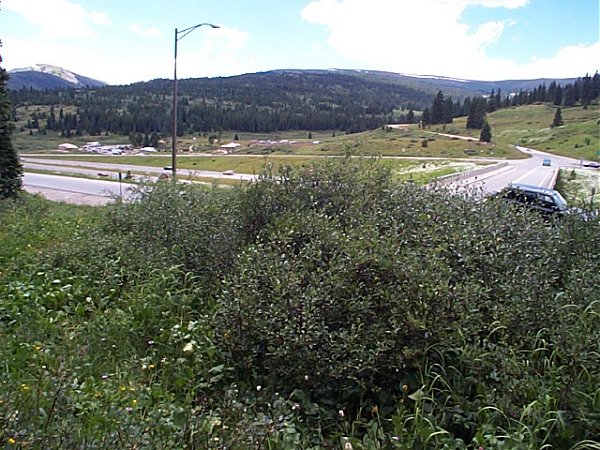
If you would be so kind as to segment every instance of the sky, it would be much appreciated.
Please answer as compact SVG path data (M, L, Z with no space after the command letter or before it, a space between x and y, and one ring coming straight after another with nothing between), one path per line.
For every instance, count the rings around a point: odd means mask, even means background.
M413 75L428 75L487 81L544 78L565 78L592 75L600 68L599 0L205 0L0 0L0 30L2 65L8 70L42 64L59 66L78 74L114 84L126 84L158 78L173 78L175 32L203 23L218 25L218 29L203 25L177 40L177 78L221 77L280 69L334 69L378 70Z

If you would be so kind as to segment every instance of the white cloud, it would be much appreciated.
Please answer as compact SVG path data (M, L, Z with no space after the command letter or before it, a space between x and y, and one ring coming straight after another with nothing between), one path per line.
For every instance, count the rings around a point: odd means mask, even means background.
M93 25L110 25L111 21L107 13L87 10L80 5L73 3L68 0L4 0L1 5L7 10L21 15L24 19L38 28L40 33L44 37L87 37L94 36Z
M206 52L224 51L237 51L243 49L247 44L249 37L249 33L233 28L224 26L217 29L213 29L209 27L203 27L202 29L204 34L203 41L203 47Z
M143 37L157 38L162 36L161 32L157 28L153 27L146 28L140 24L132 24L127 28L131 31Z
M462 2L458 0L457 3L462 3L466 5L477 5L490 8L495 8L500 7L510 9L514 9L519 8L525 6L529 3L529 0L463 0Z
M437 75L488 80L495 80L508 78L567 77L593 70L599 60L597 45L587 47L571 46L560 50L554 57L519 65L507 59L490 58L485 54L486 48L499 41L507 27L515 25L514 20L506 21L485 22L474 29L461 21L462 14L469 5L476 5L489 8L518 8L529 4L528 0L313 0L300 13L305 21L325 27L329 31L328 43L331 48L345 57L356 62L357 66L410 74ZM579 69L585 65L593 67Z
M225 26L216 29L206 26L196 30L178 44L178 56L177 69L179 78L232 75L260 70L254 58L245 52L250 36L248 32Z

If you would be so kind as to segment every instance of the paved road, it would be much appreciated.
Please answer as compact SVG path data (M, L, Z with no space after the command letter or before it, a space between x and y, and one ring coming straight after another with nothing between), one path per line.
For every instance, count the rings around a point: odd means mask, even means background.
M109 181L70 177L66 176L31 173L25 172L23 179L23 184L26 191L32 193L38 193L51 200L56 201L62 201L68 203L94 205L104 205L113 201L122 194L123 198L127 199L131 198L131 193L130 188L136 186L128 183L120 183Z
M124 174L128 171L136 173L142 173L149 177L164 174L171 173L160 167L106 163L90 161L76 161L64 159L47 159L36 157L20 157L25 169L55 170L59 171L75 173L84 173L95 175L99 172L104 173L114 178L118 178L119 171ZM225 175L221 172L201 170L191 170L178 168L177 172L180 177L184 177L191 176L205 178L224 178L240 180L252 180L256 178L256 175L244 174ZM91 169L84 169L87 167Z
M467 174L459 180L448 185L450 189L462 192L468 192L479 193L483 195L497 192L512 183L520 183L553 188L559 168L576 168L580 167L580 161L572 158L554 155L524 147L516 146L518 150L528 154L530 158L518 160L506 160L503 166L499 164L495 170L483 174L477 173ZM543 159L550 159L551 163L549 167L543 165Z
M516 146L518 150L528 154L529 158L517 160L504 160L492 170L485 173L477 172L460 175L458 180L446 183L451 190L484 195L497 192L511 183L521 183L553 188L559 168L577 168L581 165L579 160L550 154L532 149ZM119 183L106 181L78 179L67 177L27 173L24 182L26 190L41 192L49 198L82 203L100 204L110 201L112 196L119 195ZM143 174L150 179L155 179L159 174L169 173L159 167L102 163L87 161L59 160L28 156L21 158L25 169L47 170L95 176L101 173L108 178L118 179L119 173L130 171ZM207 178L226 178L244 180L254 180L256 175L240 174L226 176L219 172L199 170L178 169L178 173L182 178L190 175ZM542 161L549 158L552 162L550 167L543 166ZM489 158L485 161L501 161ZM81 198L77 197L76 193L81 194ZM107 191L112 193L107 196Z

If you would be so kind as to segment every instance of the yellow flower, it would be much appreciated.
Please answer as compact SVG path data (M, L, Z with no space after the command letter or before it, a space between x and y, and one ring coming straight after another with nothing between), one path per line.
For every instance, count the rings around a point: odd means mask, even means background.
M121 392L125 392L127 390L125 386L121 386L120 389Z
M407 392L409 388L407 384L404 384L402 387L402 391L405 392Z
M12 445L16 444L16 440L15 439L11 437L11 438L8 439L8 443Z
M132 403L134 406L137 405L137 401L138 400L134 399L133 398Z
M29 386L26 384L21 384L20 388L21 390L21 391L25 392L29 390Z

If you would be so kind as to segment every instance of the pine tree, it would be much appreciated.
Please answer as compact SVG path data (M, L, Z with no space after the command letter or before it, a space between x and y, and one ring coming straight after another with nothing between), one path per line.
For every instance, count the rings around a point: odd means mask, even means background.
M562 117L561 109L559 106L556 110L553 121L551 127L553 128L555 127L564 125L564 123Z
M0 198L14 198L22 188L22 167L19 161L18 155L12 145L11 137L14 126L10 123L11 113L11 105L7 98L6 85L8 78L8 73L4 68L0 68Z
M485 121L481 130L479 141L482 142L490 142L492 137L491 131L491 127L487 121Z
M436 124L444 123L444 107L445 101L444 96L441 91L439 91L433 101L431 111L431 119L430 123L435 125Z
M486 112L487 108L487 102L484 98L480 97L476 97L471 101L468 114L466 126L467 129L480 129L484 126Z

